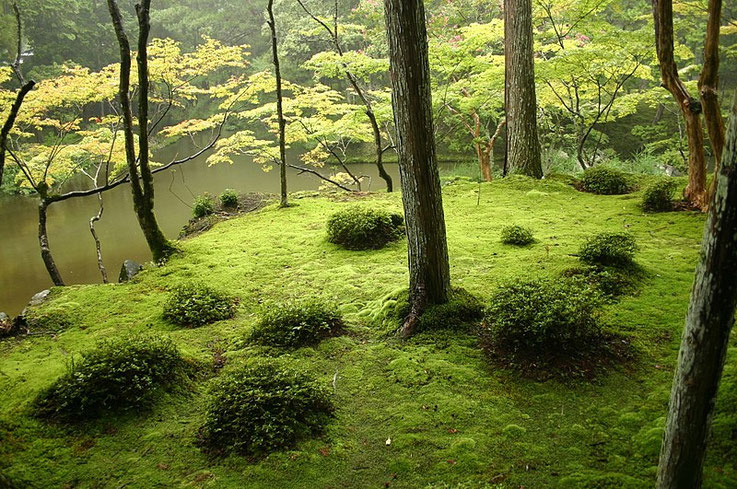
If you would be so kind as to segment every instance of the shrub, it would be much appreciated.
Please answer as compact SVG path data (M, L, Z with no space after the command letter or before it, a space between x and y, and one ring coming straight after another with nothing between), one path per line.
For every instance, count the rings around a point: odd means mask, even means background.
M404 231L404 219L402 215L381 210L372 209L359 205L355 205L339 211L330 217L327 224L328 241L342 246L347 249L354 250L379 249L401 237Z
M209 215L213 214L215 210L214 200L209 194L205 193L195 199L193 207L193 214L195 218L202 218Z
M603 296L610 300L635 291L641 278L641 271L636 268L631 266L624 269L618 267L589 266L581 268L573 268L564 272L564 277L579 277L587 283L600 291Z
M214 322L232 318L236 313L237 299L199 283L190 283L175 288L164 306L163 318L174 324L189 327L197 327Z
M661 212L673 210L674 193L677 187L677 183L672 180L661 180L652 184L645 189L643 197L642 206L645 211L652 212Z
M531 230L525 227L517 225L511 225L503 228L501 232L501 240L504 244L520 246L525 246L533 243L535 239Z
M234 190L230 189L226 189L220 196L220 202L222 207L230 209L236 208L238 205L238 193Z
M580 261L592 265L617 266L626 266L633 264L633 259L638 247L634 237L628 233L617 233L605 232L591 237L585 242L579 252Z
M250 455L259 455L280 449L293 447L297 441L321 432L334 411L327 389L309 375L272 359L258 361L223 377L214 388L206 414L205 422L200 431L200 444L207 449L222 453L233 452Z
M594 166L585 170L582 179L582 188L586 191L598 194L607 195L614 195L625 194L631 191L631 186L625 173L616 169L604 166Z
M83 353L80 362L70 362L67 373L38 395L34 403L37 414L42 417L72 420L83 420L97 417L105 413L144 407L151 402L153 393L159 388L170 386L185 373L185 363L171 339L151 336L139 335L99 342L95 349Z
M338 335L343 330L344 324L336 307L317 300L304 301L282 304L273 304L266 307L251 334L251 340L259 344L270 346L294 348L316 344L326 338Z
M428 306L418 320L417 332L439 330L469 330L472 325L483 318L483 306L479 300L465 289L459 288L453 288L448 303ZM410 313L409 298L409 292L405 289L397 299L395 304L388 312L387 316L395 326L401 326L404 321Z
M538 280L514 283L501 289L493 296L485 314L482 333L485 345L509 359L514 359L519 356L567 355L571 352L585 350L601 336L598 310L600 303L599 295L580 281L572 280L557 281Z

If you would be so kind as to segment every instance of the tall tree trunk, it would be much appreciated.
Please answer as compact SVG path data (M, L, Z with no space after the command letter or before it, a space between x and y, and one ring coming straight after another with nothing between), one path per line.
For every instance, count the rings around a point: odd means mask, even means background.
M271 31L271 35L273 62L275 70L276 86L277 108L279 131L280 166L281 199L280 203L281 207L288 207L286 150L285 133L286 123L283 112L283 96L282 81L279 56L278 51L278 43L275 19L273 11L273 0L269 0L267 9L269 17L268 23Z
M120 72L119 95L123 117L126 157L132 192L135 213L154 260L159 261L167 258L174 250L159 226L154 213L154 183L149 161L148 106L148 89L149 85L147 55L148 38L150 30L150 0L144 0L136 6L139 29L137 64L139 83L138 91L139 97L139 148L138 161L136 157L132 106L130 96L130 83L131 63L130 44L124 29L122 17L116 0L108 0L108 5L120 50Z
M42 196L39 205L39 221L38 236L41 252L42 259L52 281L57 286L65 286L64 282L52 255L49 244L47 225L47 212L49 203L44 196Z
M658 489L696 489L701 488L704 456L716 398L725 360L730 333L734 323L737 304L737 196L737 98L732 113L730 125L715 194L712 200L703 238L700 264L697 270L672 390L670 406L658 472Z
M673 18L672 0L652 0L655 30L656 49L660 65L663 86L670 91L681 110L685 123L689 149L689 182L685 192L685 197L693 204L702 209L707 208L706 175L706 160L704 150L704 136L700 117L702 110L701 103L690 95L680 79L674 57Z
M410 298L411 312L400 333L405 337L414 333L420 316L427 305L446 303L449 297L450 277L446 232L434 136L427 37L423 0L385 0L386 20L389 44L394 114L396 126L402 191L407 228L410 281Z
M531 0L505 0L504 6L505 14L505 89L507 124L507 145L509 170L513 173L517 173L537 178L543 178L541 152L538 134L537 119L537 106L535 82L533 49L532 14Z
M707 28L704 50L704 64L699 81L699 88L706 126L715 160L715 176L718 175L725 141L725 127L719 103L719 65L720 61L719 44L719 39L721 20L722 0L709 0ZM716 183L716 177L711 189L713 190Z

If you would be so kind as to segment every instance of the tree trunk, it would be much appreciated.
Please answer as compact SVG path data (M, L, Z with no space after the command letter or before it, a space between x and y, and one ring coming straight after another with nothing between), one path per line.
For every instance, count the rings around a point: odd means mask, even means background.
M6 146L9 135L14 125L19 112L26 96L35 86L35 81L31 80L22 86L18 93L5 122L0 132L0 185L2 185L6 158Z
M109 283L107 272L106 267L105 269L102 253L101 242L95 228L95 224L101 220L104 212L104 204L102 194L98 194L99 210L97 214L90 219L89 224L90 232L95 243L98 266L98 268L101 274L103 283L105 284Z
M119 93L123 120L127 166L130 178L135 213L154 260L158 262L167 258L174 250L157 223L154 211L154 191L153 174L149 164L148 99L148 89L149 85L147 55L148 38L150 29L150 0L145 0L136 7L139 28L138 51L137 59L139 83L138 91L139 95L139 148L138 161L136 157L132 108L129 92L130 88L131 58L129 40L124 30L122 18L116 0L108 0L108 5L119 46L121 55Z
M719 45L719 39L721 20L722 0L709 0L707 28L704 50L704 64L699 81L699 88L706 126L715 160L715 178L718 173L725 141L725 127L719 103L719 64L720 60ZM716 184L716 177L711 188L712 193Z
M656 48L660 66L663 87L670 91L681 110L685 121L689 150L689 182L685 192L685 197L698 208L703 209L707 208L706 175L706 162L704 150L704 138L700 117L702 110L701 103L690 95L680 79L674 57L673 20L672 0L652 0L655 30Z
M385 0L386 20L389 44L394 115L397 130L399 162L408 240L408 250L410 281L410 300L411 312L400 333L405 337L414 333L419 318L427 305L446 303L449 297L450 275L445 223L436 153L433 125L431 91L425 12L422 0Z
M716 398L725 360L731 329L734 323L737 304L737 176L737 99L732 111L729 133L716 188L711 204L702 244L701 261L697 271L671 395L670 405L658 472L658 489L697 489L701 487L704 456Z
M279 56L278 51L278 43L274 13L273 12L273 0L269 0L267 9L269 17L268 23L270 28L271 35L273 62L275 70L276 86L277 108L279 131L280 165L281 198L280 203L281 207L288 207L286 150L285 133L286 123L283 112L283 96L282 81Z
M541 152L538 135L537 120L537 108L533 53L532 8L531 0L505 0L504 6L505 16L505 94L506 102L508 167L511 172L538 178L543 178Z
M41 250L41 255L42 259L51 279L55 286L63 286L65 285L60 273L56 265L50 249L47 228L47 212L49 203L42 195L42 197L39 203L39 220L38 237Z

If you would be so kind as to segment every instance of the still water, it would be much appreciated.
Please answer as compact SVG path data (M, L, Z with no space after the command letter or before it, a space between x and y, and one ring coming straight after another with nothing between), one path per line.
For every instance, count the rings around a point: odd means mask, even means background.
M191 204L195 196L206 192L217 195L228 187L242 192L279 193L279 171L264 172L261 167L244 158L231 165L225 164L209 167L202 158L156 176L156 212L160 225L168 237L176 238L183 226L191 216ZM41 261L37 236L37 201L31 197L0 197L0 310L12 316L19 313L32 295L53 285ZM94 242L89 231L89 219L98 212L97 196L72 200L53 204L49 210L49 235L51 248L65 282L69 285L102 282L97 266ZM104 194L105 211L103 218L96 226L101 242L106 267L111 281L116 281L123 260L130 259L143 263L151 258L132 209L132 199L129 186L122 186ZM289 191L317 189L322 183L316 176L289 171ZM385 187L373 164L353 164L356 173L371 176L371 191ZM387 167L397 186L399 182L398 167L390 163ZM159 161L168 161L167 155L162 155ZM295 162L298 155L290 155Z

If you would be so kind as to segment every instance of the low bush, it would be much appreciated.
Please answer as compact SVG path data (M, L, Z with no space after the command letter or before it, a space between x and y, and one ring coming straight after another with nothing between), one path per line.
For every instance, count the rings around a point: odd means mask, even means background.
M642 276L642 271L634 266L629 266L624 268L616 267L594 266L584 266L586 267L568 269L564 273L564 277L573 278L579 278L598 290L606 298L610 301L624 295L632 293L636 291Z
M157 389L170 386L183 377L186 371L186 364L175 345L170 339L152 336L138 335L100 342L95 349L83 353L80 362L70 362L67 373L38 395L34 403L35 412L41 417L69 420L83 420L95 418L106 413L146 407L153 400L153 394Z
M627 174L619 170L604 166L595 166L589 168L584 171L581 183L583 190L596 194L609 195L616 195L629 193L633 189Z
M215 210L215 206L213 198L209 194L205 193L195 199L193 206L193 214L195 218L202 218L209 215L213 214Z
M165 320L180 326L197 327L214 322L232 318L236 314L237 299L231 296L215 290L200 283L191 283L174 288L164 307L163 316Z
M620 233L606 232L595 235L589 238L580 249L579 254L580 260L590 265L597 265L621 267L631 265L638 247L635 239L630 233Z
M674 194L678 184L672 180L660 180L647 187L644 192L642 204L643 209L647 212L664 212L672 210L674 206Z
M514 283L502 288L493 296L485 314L483 326L483 334L490 345L510 356L560 352L562 353L585 348L590 341L600 336L601 332L598 309L600 305L600 295L580 281L571 279L562 281L540 280Z
M379 249L400 238L404 232L404 219L401 214L369 208L359 205L355 205L338 211L329 218L327 225L327 234L329 242L340 245L347 249L354 250Z
M203 448L216 453L232 452L249 455L260 455L280 449L291 448L300 440L320 433L335 411L328 390L311 376L277 360L261 360L224 376L213 389L204 424L200 430L200 443Z
M223 208L228 209L233 209L238 207L238 193L234 190L230 189L226 189L220 196L220 203Z
M532 231L528 228L518 225L511 225L503 228L501 232L501 242L508 245L525 246L534 243L535 239Z
M343 330L344 324L336 306L317 300L309 300L282 304L272 304L265 307L251 334L251 341L262 345L278 347L296 348L316 344L326 338L339 335Z
M418 320L416 332L440 330L468 331L483 318L483 306L479 300L465 289L459 288L453 288L448 302L441 305L432 305L428 306ZM410 313L409 296L409 291L405 290L400 295L393 306L387 312L387 317L394 327L400 328Z

